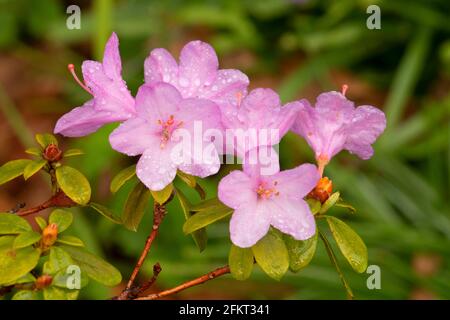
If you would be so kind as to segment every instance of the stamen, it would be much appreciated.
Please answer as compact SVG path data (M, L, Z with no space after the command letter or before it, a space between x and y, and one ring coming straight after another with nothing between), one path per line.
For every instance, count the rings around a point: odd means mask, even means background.
M342 91L341 91L344 96L345 96L349 86L346 84L345 83L342 87Z
M241 104L242 99L243 95L242 92L238 92L236 93L237 103L238 108Z
M75 68L73 64L69 64L68 67L68 69L71 73L77 83L86 91L90 94L93 95L92 91L79 79L75 72Z
M279 196L280 193L274 188L270 188L266 189L266 183L264 182L262 182L258 187L256 190L256 194L257 193L259 198L265 199L269 199L272 195ZM274 180L273 185L276 186L278 182Z

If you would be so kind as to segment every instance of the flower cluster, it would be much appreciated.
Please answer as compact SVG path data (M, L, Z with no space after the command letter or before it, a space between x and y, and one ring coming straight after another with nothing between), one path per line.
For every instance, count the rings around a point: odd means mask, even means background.
M215 174L220 170L222 154L236 156L243 160L243 171L233 171L219 182L218 199L234 210L230 225L231 240L239 247L250 247L265 235L271 226L299 240L309 239L316 231L313 215L304 199L317 185L322 176L324 167L334 155L345 149L365 160L374 154L371 145L384 130L386 122L383 112L371 106L356 107L345 96L345 88L342 93L332 91L319 95L314 109L306 100L290 102L283 106L277 93L270 89L259 88L248 92L249 78L239 70L219 68L217 55L211 46L201 41L192 41L182 49L178 63L166 49L153 49L144 63L145 82L133 98L121 76L121 64L117 36L113 34L106 45L103 62L85 61L82 67L84 82L77 78L71 64L70 69L78 83L94 97L88 102L65 115L56 123L55 132L70 137L84 136L111 122L122 122L109 137L112 148L130 156L141 155L137 165L137 176L150 190L159 191L172 182L178 170L194 176L205 177ZM290 129L303 137L314 151L318 166L305 164L290 170L280 171L277 153L273 148ZM268 155L271 170L263 170L262 154Z

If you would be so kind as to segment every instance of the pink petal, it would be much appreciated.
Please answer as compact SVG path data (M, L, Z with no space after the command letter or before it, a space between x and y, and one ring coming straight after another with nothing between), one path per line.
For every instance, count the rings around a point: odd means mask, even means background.
M373 154L373 150L371 146L385 129L386 125L386 117L382 111L374 107L365 105L358 107L353 114L353 118L351 124L349 124L346 130L347 138L345 144L345 148L365 160L370 158Z
M259 178L261 176L270 176L275 174L279 172L280 168L279 163L279 158L278 154L275 149L269 146L260 146L262 147L255 148L247 152L243 160L243 171L248 175L255 178Z
M270 126L271 130L272 129L278 130L278 139L272 139L270 144L278 144L283 136L290 130L296 120L300 110L301 106L300 102L291 102L278 109L279 111L275 114L274 114L272 122Z
M345 96L338 92L334 91L324 93L320 94L317 98L315 109L318 113L323 121L327 121L327 125L331 125L334 131L335 130L343 125L350 122L351 120L354 109L354 103L346 98Z
M75 108L61 117L57 122L54 131L54 133L60 134L69 137L79 137L87 135L96 131L105 124L125 120L120 114L115 114L108 111L101 111L94 109L94 100L90 100L83 105L83 106Z
M311 237L315 234L316 230L315 220L308 205L304 200L298 199L291 199L275 198L272 200L264 201L261 205L265 205L271 214L271 225L286 234L289 234L297 240L305 240Z
M257 199L257 195L255 191L257 187L257 181L252 179L242 171L235 170L231 172L226 176L220 180L218 187L218 198L227 206L235 209L244 204L249 202L254 203Z
M113 149L129 156L135 156L141 154L143 154L146 149L159 149L160 145L160 138L155 131L149 124L148 122L140 118L133 118L126 121L113 131L109 137L110 143Z
M211 84L216 77L218 66L218 58L213 48L209 44L196 40L198 41L192 41L184 46L180 54L179 77L179 84L182 92L187 92L197 90L201 86ZM187 97L191 95L183 95Z
M145 83L152 85L158 82L164 82L169 83L177 87L178 85L178 67L177 63L171 54L166 50L162 48L159 48L152 50L150 54L146 59L144 63L145 77Z
M163 189L174 180L177 170L177 166L172 160L170 156L171 151L170 148L154 148L152 149L147 149L138 161L136 171L137 177L151 190L158 191Z
M252 201L244 203L235 210L230 221L230 237L233 243L238 246L243 248L250 247L257 243L260 239L266 235L270 227L270 211L262 203Z
M170 84L162 83L158 83L152 86L144 84L140 87L136 96L136 109L138 116L148 121L152 125L157 125L159 120L166 122L170 116L177 115L179 103L183 100L178 90Z
M121 74L122 68L120 55L119 50L119 40L115 32L113 32L106 44L104 53L103 62L104 71L107 76L111 79L117 79L121 78Z
M210 129L215 129L221 131L223 130L221 119L220 111L217 105L210 100L193 98L188 98L180 102L179 106L179 110L175 117L183 121L182 128L190 130L193 132L195 123L197 123L197 129L201 129L204 131Z

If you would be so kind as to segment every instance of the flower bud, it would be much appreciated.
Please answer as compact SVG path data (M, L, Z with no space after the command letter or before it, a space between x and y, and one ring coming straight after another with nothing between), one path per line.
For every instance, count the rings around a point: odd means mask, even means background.
M54 222L46 227L45 227L42 233L42 245L45 247L49 247L53 245L56 241L57 240L58 228L56 224Z
M39 277L38 277L36 281L35 282L35 288L39 290L43 289L51 285L53 278L49 275L43 275Z
M43 154L43 158L48 161L52 162L56 162L62 159L62 152L58 147L57 145L53 144L49 144L44 150Z
M324 177L319 180L319 181L316 187L310 192L308 196L309 198L313 198L323 203L329 198L332 192L332 182L328 177Z

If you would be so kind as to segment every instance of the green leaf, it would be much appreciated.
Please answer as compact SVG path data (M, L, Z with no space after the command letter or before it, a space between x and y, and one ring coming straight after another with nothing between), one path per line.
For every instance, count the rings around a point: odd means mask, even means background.
M207 236L206 229L202 228L192 233L191 234L191 235L195 243L201 252L206 248L207 242ZM178 189L176 189L176 193L185 217L185 219L187 219L192 216L191 209L191 205L188 200L182 192Z
M335 192L324 202L320 210L319 209L319 214L323 214L327 212L330 208L334 206L337 201L338 201L340 197L340 193L339 192Z
M40 250L29 247L14 250L6 246L2 246L4 247L0 247L0 285L6 283L11 282L23 276L29 272L34 269L38 262L40 255Z
M0 235L7 234L17 234L25 232L32 231L32 229L28 222L24 219L14 214L8 213L0 213Z
M51 135L53 134L43 133L45 134L36 134L35 137L36 140L40 146L44 149L50 144L53 144L58 145L58 142L55 136Z
M306 240L297 240L292 237L288 235L283 235L284 239L289 255L289 266L292 271L297 272L307 266L313 258L315 254L317 243L318 233L316 232L314 236Z
M14 300L39 300L39 295L37 291L31 290L21 290L17 292L16 292L11 299Z
M118 224L122 224L122 222L121 217L117 217L115 213L113 212L108 208L100 204L92 202L91 203L90 201L89 206L102 215L114 223Z
M257 263L265 273L275 280L280 280L289 268L289 255L285 244L280 234L272 229L267 234L267 235L257 242L252 248L253 253Z
M30 273L28 273L23 276L9 283L4 283L3 286L8 286L16 284L22 284L34 282L36 281L36 278Z
M126 228L133 231L137 231L138 228L144 214L149 201L151 196L150 192L142 182L138 182L134 188L130 193L125 204L123 216L123 223Z
M217 209L229 208L221 202L218 198L212 198L207 200L206 200L199 203L191 207L191 211L197 212L199 211L203 211Z
M136 172L136 165L132 165L122 170L115 176L111 182L110 186L110 190L112 193L116 193L126 182L135 176Z
M229 256L229 265L231 273L234 278L238 280L245 280L250 277L253 269L254 262L253 253L251 248L241 248L236 246L232 244L230 249Z
M364 272L367 268L368 260L368 255L367 248L363 241L355 231L349 226L345 223L339 219L331 216L327 216L326 219L328 223L331 230L332 234L335 239L338 246L344 256L352 267L356 272L360 273Z
M208 225L224 218L232 214L233 209L226 207L218 209L215 208L197 212L189 218L187 220L183 226L183 230L185 234L189 234L204 227L208 226Z
M32 160L26 159L17 159L19 160L14 160L6 163L2 166L0 168L0 185L12 180L17 177L22 175L26 166L30 163L32 162Z
M70 270L69 267L58 272L53 276L52 285L58 287L68 289L68 281L73 281L73 279L69 279L74 276L74 271L75 269ZM84 287L88 284L89 280L87 274L80 269L80 275L79 273L80 279L79 288L72 288L75 289L80 289Z
M66 244L66 245L82 247L84 246L84 244L82 240L74 236L67 235L65 236L58 237L57 242L57 243Z
M75 156L82 155L85 153L82 150L78 149L70 149L66 151L63 154L64 157L70 157Z
M320 201L317 200L312 198L307 198L306 201L308 204L313 215L317 214L320 210L321 209L321 205Z
M41 238L41 234L34 231L30 231L19 234L14 240L13 247L14 249L18 249L30 246L34 244L40 240Z
M88 276L94 280L99 282L107 286L114 286L120 283L122 279L120 272L114 267L102 259L93 255L87 251L76 247L72 247L64 245L60 247L65 251L69 253L74 260L80 267L82 271L86 272Z
M68 266L75 264L73 259L71 258L70 254L63 249L59 247L51 247L48 261L44 262L43 270L44 274L53 275L57 273L62 270L66 270Z
M52 286L45 288L43 291L44 299L47 300L76 300L78 296L79 292L79 290L71 290L57 287L53 286Z
M57 225L58 229L58 234L63 232L64 231L72 224L73 220L73 216L71 212L67 210L61 209L56 209L50 214L49 219L49 223L51 224L53 223Z
M23 174L25 180L27 180L36 173L44 167L47 163L47 161L42 159L38 159L40 160L31 161L24 169Z
M160 204L164 204L170 197L172 193L173 189L173 185L171 182L170 184L165 187L165 188L159 191L151 191L151 193L155 201Z
M25 153L36 156L40 156L39 157L42 155L42 151L38 148L34 147L30 148L29 148L25 150Z
M345 202L341 199L339 199L339 200L335 205L335 206L344 208L348 210L349 212L353 214L356 213L356 209L351 205Z
M35 219L36 222L39 226L41 230L45 230L44 229L47 225L47 221L41 217L39 216L35 217Z
M177 176L185 183L190 187L193 188L195 188L196 184L197 184L196 179L195 177L185 173L179 170L177 172Z
M67 166L61 166L56 169L56 176L58 184L66 195L75 202L81 205L85 205L89 202L91 195L91 188L89 183L85 176L77 170L71 167Z

